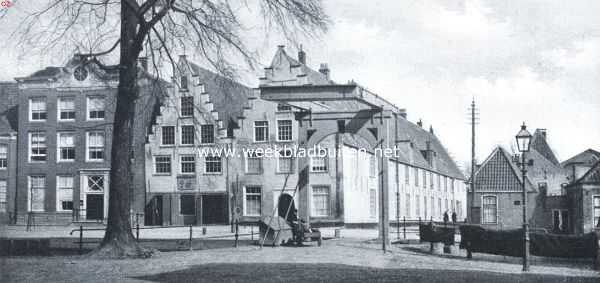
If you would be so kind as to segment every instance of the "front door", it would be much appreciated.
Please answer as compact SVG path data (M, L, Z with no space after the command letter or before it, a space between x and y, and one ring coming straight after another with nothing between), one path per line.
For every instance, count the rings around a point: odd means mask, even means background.
M225 195L202 195L202 220L203 224L225 224L228 222L227 199Z
M87 194L86 197L87 206L86 213L86 219L89 220L103 220L104 216L104 195L102 194Z

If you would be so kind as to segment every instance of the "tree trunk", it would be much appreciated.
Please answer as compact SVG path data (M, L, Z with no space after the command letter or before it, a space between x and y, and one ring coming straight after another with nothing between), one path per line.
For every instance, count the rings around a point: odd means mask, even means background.
M90 256L115 258L132 257L150 257L154 251L141 248L134 238L131 230L130 215L130 195L129 191L132 187L130 152L132 148L133 122L135 113L135 102L138 94L137 79L137 59L142 48L141 42L136 42L136 36L138 21L134 11L127 4L121 4L121 38L119 71L119 81L113 125L113 130L111 156L111 166L109 187L108 220L105 235L99 247L92 252Z

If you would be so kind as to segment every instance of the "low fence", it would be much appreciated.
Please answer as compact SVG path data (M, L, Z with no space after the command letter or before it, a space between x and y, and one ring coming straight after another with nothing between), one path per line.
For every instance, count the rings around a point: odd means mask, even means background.
M198 228L198 226L189 225L185 226L165 226L155 227L151 226L141 227L137 224L131 228L136 241L149 240L156 240L158 239L150 238L144 239L140 237L140 231L147 230L172 230L176 229L187 228L185 238L188 242L189 250L193 250L193 244L195 240L200 241L214 239L223 239L234 238L234 247L238 248L240 237L248 237L249 235L251 241L254 241L254 235L258 235L258 228L255 232L254 225L243 225L251 228L249 233L240 233L240 224L236 223L234 226L234 232L230 234L206 236L207 232L207 226L202 227L201 236L198 236L198 232L194 233L194 228ZM84 236L86 231L105 231L107 228L84 228L81 224L79 228L71 230L70 235L78 232L78 241L77 241L79 253L83 253L83 245L90 242L84 241ZM171 240L179 240L182 238L174 238Z

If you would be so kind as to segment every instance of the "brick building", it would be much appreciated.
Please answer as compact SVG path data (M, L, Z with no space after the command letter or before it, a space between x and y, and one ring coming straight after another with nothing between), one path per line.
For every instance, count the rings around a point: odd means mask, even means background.
M244 221L255 221L264 215L284 214L292 199L294 208L308 211L312 222L321 225L371 225L377 222L379 211L378 172L381 168L365 138L351 132L353 125L346 121L338 122L338 132L320 139L318 146L329 151L338 150L342 155L310 158L308 193L298 193L300 165L298 160L288 154L298 148L299 126L297 109L291 106L261 99L260 92L292 89L304 93L310 93L322 89L340 91L356 87L398 115L384 118L391 126L384 132L371 131L371 135L394 137L400 150L399 155L383 164L389 169L390 218L429 219L441 220L444 212L456 211L459 219L463 218L466 205L466 193L463 176L432 130L424 130L421 123L414 124L406 120L406 112L353 83L344 86L331 81L329 68L323 63L317 72L306 65L306 53L300 51L297 58L293 58L280 46L256 89L251 89L214 74L188 61L186 57L181 57L175 72L174 81L146 144L146 176L148 176L146 218L146 225L168 225L228 223L237 207ZM310 102L313 111L333 112L355 111L343 103L316 100ZM201 156L212 149L232 149L237 154L229 157ZM274 149L281 155L270 158L259 149ZM369 150L358 151L361 147Z
M15 208L14 201L16 193L16 178L17 168L16 164L17 158L17 113L18 109L16 101L17 95L17 84L10 82L0 82L0 223L14 223Z
M566 187L567 201L569 205L569 212L573 219L573 233L586 233L600 228L600 153L594 149L589 149L576 155L562 163L571 181Z
M44 223L68 223L72 221L102 221L107 217L108 203L108 192L113 118L118 80L118 70L114 68L105 68L98 61L75 56L64 67L48 67L29 76L16 78L18 89L18 151L16 184L17 192L14 196L14 210L17 215L17 223L39 224ZM161 83L153 79L140 69L140 94L136 107L136 118L134 123L133 152L134 187L131 193L139 203L132 203L132 213L143 213L143 196L145 188L143 144L155 102L159 96Z
M540 229L556 233L576 233L589 232L592 226L594 193L593 173L589 173L600 158L600 154L591 149L581 153L560 164L547 142L547 130L538 128L533 135L530 150L527 154L526 165L527 169L526 186L528 193L528 221L533 229ZM522 198L521 161L519 156L513 156L499 146L479 167L475 173L475 195L474 199L472 221L494 228L517 228L522 226Z

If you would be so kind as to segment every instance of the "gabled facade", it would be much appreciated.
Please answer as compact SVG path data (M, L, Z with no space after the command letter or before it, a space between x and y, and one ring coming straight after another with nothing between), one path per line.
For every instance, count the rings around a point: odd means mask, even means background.
M261 80L258 89L251 89L211 73L181 57L167 98L162 105L146 147L146 175L148 179L146 210L146 225L217 224L227 223L239 212L242 221L257 221L263 216L277 214L284 216L293 199L293 208L308 212L311 222L320 225L372 225L377 223L379 214L378 165L366 139L340 127L338 133L324 138L316 145L332 153L335 149L343 154L310 158L308 172L310 176L306 194L298 191L300 167L298 159L284 153L298 150L299 124L295 107L260 99L259 94L262 89L284 86L308 93L322 86L337 87L329 78L329 69L324 63L318 72L306 66L306 53L300 51L297 58L290 57L281 45ZM457 212L458 219L464 218L466 193L462 174L434 134L406 120L404 110L395 108L404 115L393 121L397 128L390 132L377 134L383 136L396 136L405 143L398 143L401 154L385 163L389 170L390 218L429 219L441 220L444 212ZM206 152L224 149L236 153L227 157L220 156L220 172L207 172L204 168L215 159L206 160ZM312 105L314 111L351 111L344 103L315 101ZM193 127L194 137L199 137L192 143L182 144L180 140L183 125ZM214 125L214 143L205 143L201 141L203 125ZM194 172L182 172L182 157L188 158L195 168ZM183 100L193 103L193 115L182 115ZM282 155L269 156L265 150L274 151ZM165 145L165 129L171 137ZM359 148L370 148L359 152Z
M113 119L118 80L118 72L116 68L106 68L94 59L75 56L64 67L48 67L26 77L16 78L18 87L18 147L16 193L14 203L17 223L25 223L33 225L49 223L69 223L75 221L103 221L107 218L108 204L108 192ZM153 79L140 68L140 94L136 104L133 140L134 148L132 154L134 175L132 192L131 215L143 212L143 197L145 185L143 143L154 105L160 96L162 85L159 81Z
M511 156L506 150L498 146L481 165L474 174L475 178L474 180L475 192L473 199L472 208L472 214L470 217L472 223L477 223L496 228L514 228L519 227L522 223L522 187L524 182L527 191L528 203L527 211L529 216L531 216L535 207L534 201L538 194L538 192L527 177L523 180L521 173Z
M600 160L594 163L582 176L566 186L567 195L567 199L570 206L570 212L574 219L574 232L580 234L600 229ZM582 167L587 167L587 161L595 159L596 151L592 150L588 150L566 161L567 166ZM566 171L572 172L570 169Z
M569 180L571 183L576 181L581 178L584 174L590 170L593 165L600 160L600 152L592 149L588 149L562 162L561 164L564 169L565 170Z
M533 135L529 152L526 153L526 167L527 209L528 221L532 229L541 229L557 233L569 233L573 231L573 218L564 188L568 181L567 176L548 143L546 129L537 129ZM499 228L517 228L522 226L522 188L521 157L517 155L512 155L502 148L498 146L475 173L473 209L472 222Z

